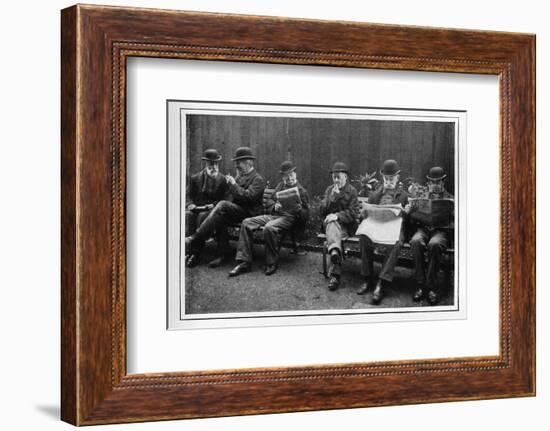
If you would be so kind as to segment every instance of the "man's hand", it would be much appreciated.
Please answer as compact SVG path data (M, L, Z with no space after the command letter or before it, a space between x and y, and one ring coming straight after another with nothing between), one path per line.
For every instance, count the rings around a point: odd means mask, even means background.
M206 206L205 204L205 209L208 210L210 210L214 208L214 204L207 204Z
M229 174L228 174L225 176L227 181L230 185L235 185L236 183L236 181L234 177Z
M282 204L281 203L277 201L274 206L274 211L277 212L282 208Z
M411 211L411 204L409 203L407 204L406 204L404 208L403 213L408 215Z
M338 185L336 184L335 184L331 192L331 194L338 194L340 193L340 189Z
M187 208L188 211L193 211L196 207L196 205L192 203L188 205Z
M331 213L326 216L324 221L327 223L333 222L338 220L338 217L336 213Z

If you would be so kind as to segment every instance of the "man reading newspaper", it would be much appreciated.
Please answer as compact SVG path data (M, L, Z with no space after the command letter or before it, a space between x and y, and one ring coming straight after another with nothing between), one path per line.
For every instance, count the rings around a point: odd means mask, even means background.
M393 279L395 266L404 240L403 217L409 209L407 193L398 185L400 172L396 160L386 160L380 172L383 178L383 184L370 195L369 200L369 206L361 211L362 221L356 233L359 237L361 257L361 274L365 279L356 294L362 295L366 293L374 283L374 249L376 243L387 244L391 246L389 251L386 255L373 292L372 303L378 305L382 300L384 293L384 283L391 283Z
M444 183L446 175L442 167L432 167L427 175L428 183L428 191L416 199L411 199L411 221L415 226L416 230L410 242L415 264L415 279L417 287L412 300L419 301L424 297L427 289L427 299L430 305L438 304L440 296L436 281L443 251L448 247L449 239L449 232L452 232L454 216L454 197L445 190ZM427 249L428 255L428 265L425 269L424 254Z
M309 200L307 190L297 181L296 167L291 161L284 161L280 167L280 173L282 180L276 187L272 196L266 204L266 214L244 219L241 226L236 258L238 264L230 271L229 276L233 277L251 270L253 247L253 232L263 227L263 237L265 245L265 257L266 261L265 274L272 275L277 270L279 255L279 241L282 232L292 229L296 223L304 226L308 216L308 206Z
M274 190L275 199L281 206L280 211L284 213L293 213L301 208L302 202L300 195L300 191L298 186L291 187L286 189L282 189L283 185L280 191Z

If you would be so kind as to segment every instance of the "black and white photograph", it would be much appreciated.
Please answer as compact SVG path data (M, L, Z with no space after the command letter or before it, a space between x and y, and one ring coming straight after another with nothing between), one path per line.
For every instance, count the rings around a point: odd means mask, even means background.
M412 431L466 431L486 423L499 431L546 428L550 420L550 317L549 308L550 256L550 172L550 97L550 29L545 2L463 1L448 8L436 0L373 2L314 2L290 0L111 0L87 3L30 1L4 3L2 33L4 39L2 153L3 167L2 256L3 400L2 429L52 431L90 425L119 430L237 430L241 431L405 429Z
M167 104L168 166L168 232L169 328L314 324L419 319L450 319L464 316L464 286L460 286L459 249L459 186L461 129L465 127L466 112L432 110L202 102L169 100Z

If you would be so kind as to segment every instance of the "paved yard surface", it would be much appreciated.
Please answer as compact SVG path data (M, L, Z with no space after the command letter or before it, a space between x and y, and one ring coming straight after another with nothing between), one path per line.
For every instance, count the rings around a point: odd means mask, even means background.
M208 268L206 264L214 255L215 243L209 242L200 265L194 268L185 270L186 292L186 312L190 314L201 313L217 313L304 310L344 309L377 307L371 304L372 291L360 296L355 293L362 281L359 265L361 259L352 257L345 260L340 288L332 293L327 287L328 281L321 273L322 254L311 250L304 255L295 255L283 247L278 271L269 277L263 274L263 247L259 245L255 246L255 258L252 272L229 278L228 273L234 266L235 262L214 269ZM396 276L391 286L386 289L386 295L381 303L382 307L407 307L420 305L412 301L414 287L410 279L412 271L406 268L398 268ZM453 304L452 287L442 289L441 305ZM429 307L425 300L421 305ZM380 268L375 263L375 272Z

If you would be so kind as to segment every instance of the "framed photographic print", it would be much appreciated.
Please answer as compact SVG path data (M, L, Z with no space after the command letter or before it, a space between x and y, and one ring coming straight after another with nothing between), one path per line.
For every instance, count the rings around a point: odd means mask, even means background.
M388 262L386 272L403 272L402 265L414 265L414 253L422 253L422 264L416 266L418 283L412 283L416 290L426 288L426 295L420 295L410 291L410 274L385 282L384 301L374 305L372 289L361 290L365 277L359 266L368 258L359 248L360 235L354 232L342 240L342 258L348 258L340 270L338 289L327 289L330 251L322 227L321 210L334 159L344 160L349 169L348 181L357 191L359 206L367 207L383 179L379 173L384 158L392 155L400 161L401 172L408 171L407 184L397 185L413 204L435 202L421 198L428 195L424 179L433 165L441 169L447 195L442 190L436 203L453 205L459 190L459 154L465 154L466 112L381 109L322 106L195 102L168 100L168 189L173 195L168 197L168 329L178 329L219 326L292 325L300 324L375 321L395 319L465 318L465 283L457 283L460 268L464 277L466 264L454 265L459 258L459 210L450 209L446 220L432 231L420 225L403 226L404 239L393 269ZM243 142L251 147L255 171L266 177L261 214L226 223L234 230L237 252L235 257L230 246L226 265L199 265L211 251L216 255L209 258L217 263L220 241L212 241L201 250L187 250L182 240L196 232L197 226L182 226L221 210L224 199L213 200L210 211L186 211L192 199L203 205L205 181L181 171L201 172L210 150L216 151L215 163L219 172L231 171L233 152ZM296 178L286 189L291 190L301 185L307 217L301 232L296 232L299 219L268 208L275 190L285 187L280 167L288 166ZM254 267L253 254L263 254L267 264L260 261L255 266L267 266L262 272L239 277L227 265L246 255ZM425 253L431 237L435 237L430 247L443 262L435 269L435 260L431 259L433 278L446 275L446 280L433 280L427 288ZM390 254L391 239L375 238L381 260ZM384 233L385 222L377 225L372 234ZM445 249L433 245L438 237L445 241ZM431 307L426 307L428 290L432 292ZM403 224L402 217L390 214L398 224ZM289 227L279 228L276 223L288 223ZM301 238L284 238L293 233ZM345 284L356 285L354 289L345 288ZM230 192L225 202L233 202ZM270 238L272 226L276 237ZM221 182L224 174L215 176ZM413 216L418 208L411 208Z
M535 395L535 226L534 35L77 5L62 11L62 420L78 425L357 407Z

